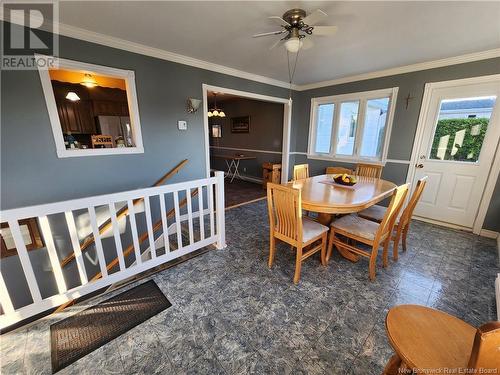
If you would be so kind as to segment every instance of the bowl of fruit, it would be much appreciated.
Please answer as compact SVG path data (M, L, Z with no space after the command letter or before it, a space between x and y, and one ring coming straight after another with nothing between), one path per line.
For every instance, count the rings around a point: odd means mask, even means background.
M351 186L355 185L357 182L356 178L357 177L346 174L341 174L334 176L334 178L333 178L335 182L342 185Z

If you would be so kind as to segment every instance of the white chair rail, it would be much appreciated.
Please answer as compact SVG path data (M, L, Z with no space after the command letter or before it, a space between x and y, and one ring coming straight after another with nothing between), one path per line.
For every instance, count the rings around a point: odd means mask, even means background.
M0 324L1 329L122 280L214 243L219 250L225 246L224 177L223 172L216 172L215 177L130 191L8 210L0 212L0 222L8 223L23 275L17 275L20 281L24 277L31 303L20 305L14 302L15 283L4 274L4 267L0 275L0 301L2 309ZM34 264L30 255L38 250L28 252L18 220L37 218L50 266L42 270L36 268L39 264ZM85 258L81 248L81 239L78 235L78 224L75 220L75 213L88 215L94 239L94 245L84 250L93 253L98 264L93 267ZM96 211L97 207L106 209L113 227L109 229L109 239L103 240L103 231L99 229ZM125 220L128 219L127 236L120 232L118 222L124 219L117 219L116 204L127 205L129 210ZM66 243L54 238L50 215L57 215L68 238ZM38 279L49 269L55 283L56 294L48 295ZM74 254L74 266L67 269L61 265L62 258ZM139 214L134 202L144 198L144 212ZM128 257L124 256L124 248L133 246L133 251ZM183 213L179 202L182 196L186 201L186 208ZM144 233L140 236L149 247L141 247L139 229ZM107 266L112 258L117 259L116 266ZM131 243L123 243L124 237ZM157 219L153 227L153 216ZM169 207L172 215L167 215ZM186 236L183 242L183 232Z

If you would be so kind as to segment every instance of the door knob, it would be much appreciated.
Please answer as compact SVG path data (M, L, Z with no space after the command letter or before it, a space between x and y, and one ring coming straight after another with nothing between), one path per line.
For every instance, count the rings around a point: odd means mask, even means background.
M422 164L417 164L416 167L417 168L421 169L422 168L425 166Z

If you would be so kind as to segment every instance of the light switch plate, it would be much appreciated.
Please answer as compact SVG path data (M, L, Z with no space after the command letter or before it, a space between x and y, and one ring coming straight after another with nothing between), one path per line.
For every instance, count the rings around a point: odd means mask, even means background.
M181 130L187 130L187 121L179 120L178 123L178 129Z

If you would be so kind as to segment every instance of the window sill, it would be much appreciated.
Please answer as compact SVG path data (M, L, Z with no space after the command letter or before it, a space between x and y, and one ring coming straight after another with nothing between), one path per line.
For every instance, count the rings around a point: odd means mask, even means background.
M359 163L368 163L372 164L385 166L386 162L378 159L360 158L353 158L345 157L347 158L337 157L332 157L320 155L312 154L307 154L307 158L309 159L316 160L328 161L348 163L354 164Z
M71 149L57 150L58 158L79 157L92 156L115 155L132 154L137 154L144 153L144 147L125 147L123 148L119 148L97 149L83 149L69 150Z

